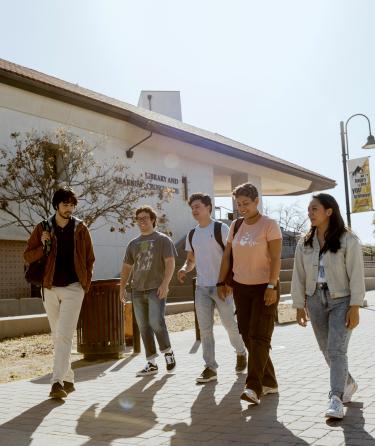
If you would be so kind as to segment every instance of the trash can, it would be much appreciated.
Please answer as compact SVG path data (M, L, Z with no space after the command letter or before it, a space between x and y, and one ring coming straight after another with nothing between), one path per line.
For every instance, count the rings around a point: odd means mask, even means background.
M120 279L93 280L89 291L85 296L83 302L77 327L77 351L84 354L84 358L90 358L106 356L119 358L125 350L124 310L124 306L119 298L120 283Z

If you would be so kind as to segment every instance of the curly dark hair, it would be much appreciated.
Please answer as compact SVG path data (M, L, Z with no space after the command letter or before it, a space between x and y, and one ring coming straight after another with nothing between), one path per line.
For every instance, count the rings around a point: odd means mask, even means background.
M325 235L325 243L321 251L323 253L329 251L335 254L341 247L340 239L343 234L349 231L345 224L340 212L339 205L334 197L325 193L320 193L311 197L316 200L326 209L332 209L332 213L329 219L329 225ZM313 245L313 240L316 230L316 226L312 226L304 239L304 245L312 247Z
M211 197L207 194L199 192L198 193L194 193L189 197L188 202L189 206L191 206L192 202L198 200L200 200L205 206L209 206L210 208L210 212L212 212L212 202Z
M61 202L66 203L71 203L75 206L77 206L78 201L75 192L69 187L60 187L54 194L52 200L52 204L54 209L57 210L58 206Z
M235 188L232 193L232 194L236 199L240 196L245 196L249 198L253 201L259 196L258 190L257 189L253 184L249 183L243 183Z
M153 227L155 228L157 219L157 215L153 208L151 206L145 205L146 206L142 206L136 209L136 214L135 212L136 218L140 213L144 212L149 214L150 218L153 223Z

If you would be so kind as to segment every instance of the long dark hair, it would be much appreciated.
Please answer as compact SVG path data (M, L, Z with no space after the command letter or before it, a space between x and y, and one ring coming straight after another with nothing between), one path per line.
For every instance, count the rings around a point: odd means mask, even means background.
M321 251L323 253L330 250L332 253L336 253L341 247L340 239L343 234L348 231L340 212L339 205L333 196L325 193L321 193L313 196L312 198L317 200L326 209L332 209L332 213L329 219L329 225L325 235L325 243ZM312 226L304 239L304 245L312 247L313 245L313 240L316 230L316 226Z

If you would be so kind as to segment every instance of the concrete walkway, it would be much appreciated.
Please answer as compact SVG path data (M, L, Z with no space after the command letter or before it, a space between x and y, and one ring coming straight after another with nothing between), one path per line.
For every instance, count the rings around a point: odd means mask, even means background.
M280 395L269 395L263 398L260 406L249 406L239 400L246 376L234 374L235 356L229 345L226 334L221 326L215 327L217 358L220 364L218 382L205 385L195 385L195 378L202 370L201 347L195 344L193 330L172 334L172 340L178 363L177 372L169 375L165 373L164 359L159 357L159 374L150 378L136 378L134 373L145 365L143 355L131 356L123 359L76 370L77 390L63 402L54 401L47 398L50 387L49 377L0 385L0 446L121 445L199 445L210 446L233 445L311 445L334 446L339 445L366 446L375 445L375 292L368 292L367 297L369 307L361 311L361 325L353 334L350 347L350 370L359 383L359 389L352 402L346 406L346 418L341 422L326 422L324 417L328 388L328 370L318 349L310 325L306 330L294 324L275 327L272 355L279 380Z

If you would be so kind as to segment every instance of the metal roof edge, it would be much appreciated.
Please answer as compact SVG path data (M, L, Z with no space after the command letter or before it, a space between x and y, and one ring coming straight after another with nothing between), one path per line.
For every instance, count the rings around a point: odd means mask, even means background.
M28 75L0 66L0 81L6 84L77 106L125 121L137 126L153 132L230 156L270 168L280 170L280 166L285 173L312 181L313 190L323 190L332 188L336 186L336 181L299 166L218 134L202 129L193 126L155 112L114 99L49 75L0 59L0 61L6 62L30 73ZM48 78L49 82L33 78L31 73ZM64 84L66 88L52 83L53 79ZM238 146L244 146L243 150Z

